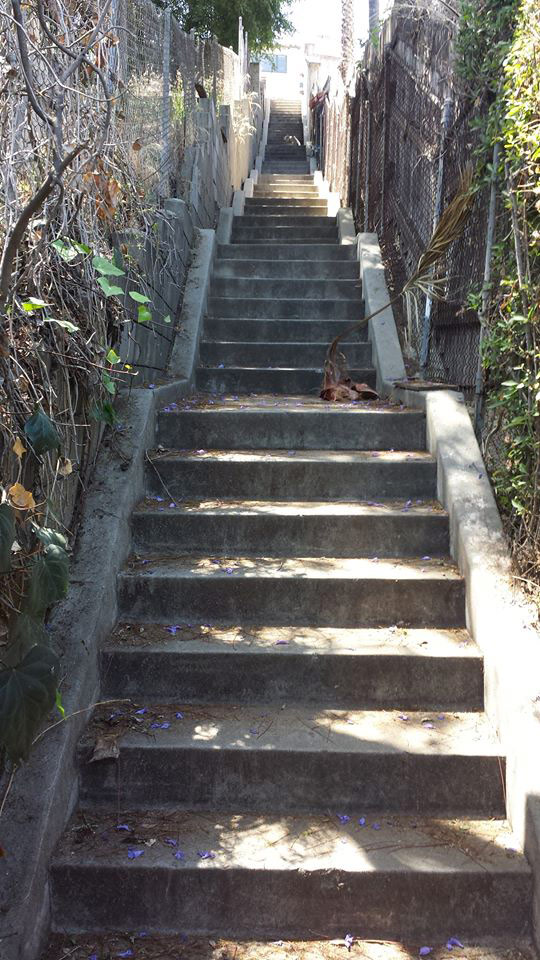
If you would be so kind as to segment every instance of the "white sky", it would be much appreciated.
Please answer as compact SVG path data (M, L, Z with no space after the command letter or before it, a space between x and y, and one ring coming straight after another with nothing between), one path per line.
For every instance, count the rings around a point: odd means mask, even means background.
M309 42L310 37L323 35L334 38L339 42L341 33L341 0L294 0L290 10L290 15L297 30L305 42ZM355 36L357 40L366 38L368 30L368 0L354 0L355 14ZM380 0L381 14L390 4L387 0Z

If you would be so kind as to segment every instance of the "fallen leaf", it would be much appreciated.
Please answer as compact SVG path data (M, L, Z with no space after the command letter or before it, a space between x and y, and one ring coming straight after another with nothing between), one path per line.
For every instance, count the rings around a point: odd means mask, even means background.
M102 736L97 739L91 758L90 757L89 763L96 762L106 759L118 759L120 755L120 752L117 741L117 737L107 736Z
M8 489L8 496L12 504L16 509L27 510L35 508L35 501L31 492L26 490L20 483L15 483Z
M142 145L139 139L138 139L133 142L132 146L132 150L136 152L140 151L142 147Z
M20 459L26 453L26 449L21 442L20 438L17 438L12 448L12 449L16 456Z
M66 477L70 475L73 471L73 466L71 460L67 458L60 458L59 461L58 472L61 476Z

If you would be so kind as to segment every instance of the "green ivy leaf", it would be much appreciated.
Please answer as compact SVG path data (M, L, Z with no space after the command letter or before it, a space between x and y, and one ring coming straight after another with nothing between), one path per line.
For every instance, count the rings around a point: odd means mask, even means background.
M69 332L72 333L78 332L80 328L69 321L61 320L54 318L44 318L43 322L50 323L55 323Z
M120 363L121 359L119 355L111 348L108 352L106 356L106 362L112 365L116 365Z
M41 408L37 407L33 415L24 425L24 433L38 456L42 454L60 447L61 440L54 424Z
M67 553L63 548L51 543L44 552L34 558L30 566L30 574L26 592L22 604L22 611L36 619L43 619L48 608L66 595L68 586L69 560Z
M146 323L152 321L152 315L145 305L140 305L138 309L137 322L140 323Z
M69 263L75 259L80 254L91 254L91 248L85 244L83 244L66 237L67 238L59 238L53 241L51 245L58 253L63 260Z
M33 531L37 538L47 547L53 545L61 548L65 550L67 549L67 540L60 532L51 528L42 527L36 524L32 524Z
M10 571L11 567L11 550L15 537L15 511L7 502L0 504L0 573L6 573Z
M57 689L55 699L55 705L61 716L63 719L65 716L65 708L64 708L61 695L60 690Z
M32 312L46 308L49 304L42 300L38 298L30 298L22 304L23 309L27 312Z
M95 403L90 410L90 417L95 421L104 423L112 428L115 424L117 416L111 403L107 401L99 404Z
M96 271L101 274L107 276L125 276L125 271L117 267L113 262L102 257L97 257L97 256L92 259L92 264Z
M113 296L119 296L124 293L123 289L117 285L111 284L105 275L101 277L98 277L97 281L106 297Z
M41 724L55 703L59 668L59 660L48 647L38 644L31 649L21 662L14 667L0 671L0 745L4 747L8 756L12 763L17 763L28 758L31 746Z
M150 303L150 298L136 291L129 291L129 296L136 302L141 304L145 304Z
M171 323L171 317L172 316L168 315L167 316L163 318L163 322L168 324Z
M106 371L102 371L102 381L105 388L113 397L116 393L116 385L110 376Z
M6 658L9 665L17 662L25 656L29 650L38 644L48 646L49 638L42 621L38 620L26 612L20 612L11 627L9 636L10 644Z

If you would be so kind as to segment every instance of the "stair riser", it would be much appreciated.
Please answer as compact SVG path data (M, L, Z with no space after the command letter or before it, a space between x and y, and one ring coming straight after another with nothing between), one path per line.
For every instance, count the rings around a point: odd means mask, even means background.
M317 201L309 205L297 206L293 204L287 205L269 205L256 199L253 205L245 208L244 212L244 216L248 218L250 223L254 221L254 226L258 225L259 218L279 217L279 224L276 220L276 224L290 225L289 221L292 220L296 223L300 220L308 219L311 225L315 218L326 217L328 205L325 201ZM274 224L269 223L270 226Z
M387 815L462 816L501 817L505 815L502 782L505 762L492 756L437 757L378 753L363 756L333 752L330 736L327 751L314 753L301 751L264 750L264 737L258 749L235 750L200 748L133 748L121 746L120 760L88 764L92 750L84 752L80 759L80 799L83 807L102 807L116 803L128 809L160 807L170 804L190 809L260 813L324 813L330 810L355 815L384 810Z
M295 175L273 175L260 174L258 181L258 185L271 183L274 184L280 184L288 180L309 185L314 183L313 176L312 174Z
M324 364L328 347L328 341L315 344L300 344L268 343L202 342L200 346L200 360L202 364L216 368L221 362L227 366L246 366L310 367L321 368ZM364 342L341 347L349 365L358 368L372 366L372 343Z
M342 300L355 302L357 305L361 300L361 287L360 280L346 280L316 279L302 280L278 278L241 278L229 279L213 278L211 285L211 297L232 297L238 300L259 298L284 300L289 298L298 299Z
M233 279L250 277L257 278L283 278L310 281L317 281L325 279L336 280L350 280L360 284L358 264L352 261L317 261L313 262L300 260L289 262L285 261L221 260L215 260L213 278Z
M363 302L360 297L356 300L343 300L291 299L265 299L264 296L252 298L244 297L239 304L237 297L217 297L213 296L209 298L208 313L210 317L224 318L229 317L234 318L238 317L259 319L306 319L349 320L351 325L363 317Z
M257 369L229 368L222 369L210 368L199 368L196 373L196 384L198 390L215 394L273 393L278 394L305 394L317 397L321 390L322 370L312 369ZM366 383L374 389L376 384L376 372L372 369L350 370L350 375L357 381Z
M284 261L295 260L303 260L313 265L314 271L320 261L332 262L337 261L356 262L356 248L352 245L322 245L318 246L314 244L276 244L266 247L262 245L255 247L249 244L228 244L218 246L218 258L229 259L243 259Z
M425 450L425 424L421 415L384 413L378 415L346 412L330 405L318 411L296 411L292 409L285 411L223 411L217 414L209 410L184 411L180 415L158 413L158 442L170 449L233 449L373 450ZM331 424L326 417L332 417Z
M327 556L347 558L363 557L412 558L420 556L441 557L449 553L448 520L444 514L425 517L406 512L396 516L335 516L253 515L220 516L204 514L185 515L169 510L162 513L135 513L132 518L133 548L138 555L155 554L172 556L197 552L203 542L210 556L257 556L264 544L264 555L275 557L320 557Z
M227 461L205 459L180 462L160 459L157 463L160 476L171 496L190 499L220 497L235 499L313 500L322 497L329 500L367 500L403 497L404 491L413 490L420 499L436 497L436 467L434 463L422 462L377 464L349 463L310 463L296 462L292 456L286 463L269 460L259 462ZM154 469L148 468L146 489L150 495L163 496L163 487Z
M280 163L279 161L269 162L263 162L262 169L265 174L278 173L308 173L310 166L309 161L299 163L293 162Z
M269 240L276 240L280 242L318 242L323 241L337 243L337 227L332 219L329 226L318 226L313 228L302 226L264 227L234 226L232 233L232 242L244 243L249 242L265 242Z
M235 218L233 229L233 233L238 229L275 230L285 228L298 228L304 230L329 230L333 227L337 228L335 218L325 215L295 216L267 214L263 215L254 213L247 216Z
M279 198L283 203L283 200L299 198L300 199L322 199L317 186L305 186L301 184L288 186L280 185L264 185L255 187L253 199L270 198Z
M328 344L334 337L348 329L351 321L342 321L303 319L305 320L240 319L226 318L222 319L206 318L204 326L205 336L217 340L246 342L250 340L276 342L309 343L316 342ZM353 340L365 341L366 331L361 329L357 333L349 335L343 343L344 348Z
M409 858L423 864L417 871L404 865L402 871L367 871L350 874L342 871L265 870L254 865L249 869L203 869L198 861L192 868L136 868L126 859L125 866L108 868L105 861L97 866L52 868L52 928L65 932L139 931L229 937L241 939L339 937L351 929L358 938L400 941L409 939L421 942L447 938L450 931L459 931L460 938L517 937L529 933L531 888L530 878L513 872L478 875L478 871L432 872L412 850Z
M125 650L103 651L101 655L102 695L106 698L129 697L137 701L164 703L294 703L333 707L337 709L377 710L478 711L483 710L483 673L481 660L468 657L442 658L429 657L290 654L285 647L277 648L280 652L254 654L247 652L195 654L160 651L154 652L135 647Z
M413 627L455 628L465 626L464 588L461 581L438 579L422 580L349 580L344 578L298 579L263 577L188 577L171 575L157 578L119 575L119 603L121 614L125 619L155 622L177 622L204 623L217 621L232 625L244 621L252 624L281 626L317 624L322 627L389 626L403 621Z

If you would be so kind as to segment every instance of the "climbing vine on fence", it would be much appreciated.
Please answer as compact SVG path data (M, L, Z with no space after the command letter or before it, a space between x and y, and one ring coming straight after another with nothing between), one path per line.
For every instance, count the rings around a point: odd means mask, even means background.
M486 456L498 501L504 515L522 580L537 593L540 577L540 187L540 10L537 0L517 0L506 2L463 2L461 24L457 45L457 71L476 113L475 123L482 133L483 175L490 177L489 162L495 141L500 145L498 170L499 214L483 355L486 417L483 436Z

